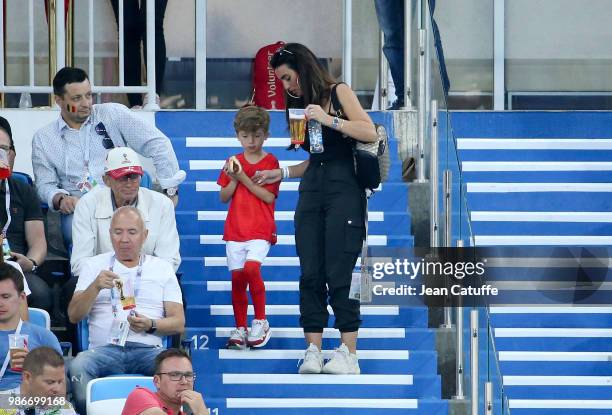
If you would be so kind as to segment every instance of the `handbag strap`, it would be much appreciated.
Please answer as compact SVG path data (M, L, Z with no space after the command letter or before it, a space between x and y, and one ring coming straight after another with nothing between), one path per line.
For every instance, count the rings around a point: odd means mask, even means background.
M368 268L370 266L369 262L368 251L368 197L365 200L365 208L364 212L365 220L365 237L362 244L361 259L360 274L361 272L361 300L368 303L371 302L371 275Z
M343 108L337 95L336 89L338 85L342 84L344 82L342 82L335 84L332 88L330 94L330 99L334 108L337 117L340 118L344 116Z

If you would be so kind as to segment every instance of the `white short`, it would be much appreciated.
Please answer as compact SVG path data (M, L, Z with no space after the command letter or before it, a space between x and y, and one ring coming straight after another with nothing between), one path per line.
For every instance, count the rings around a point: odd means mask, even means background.
M244 242L227 241L226 246L227 262L229 270L231 271L243 268L246 261L248 260L263 263L270 249L270 242L265 240L255 239Z

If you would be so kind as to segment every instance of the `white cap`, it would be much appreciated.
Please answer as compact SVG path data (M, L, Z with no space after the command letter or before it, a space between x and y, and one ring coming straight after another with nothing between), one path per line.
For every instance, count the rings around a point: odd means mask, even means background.
M129 147L117 147L110 150L107 155L104 169L105 173L115 179L117 179L128 174L138 174L142 176L144 173L137 153Z

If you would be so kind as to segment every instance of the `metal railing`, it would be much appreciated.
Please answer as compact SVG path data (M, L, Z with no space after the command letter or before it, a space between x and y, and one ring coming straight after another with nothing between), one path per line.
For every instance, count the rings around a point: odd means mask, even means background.
M146 73L146 86L126 86L124 72L125 67L124 52L124 30L125 24L123 10L125 0L119 0L118 15L119 50L118 55L118 85L95 85L94 0L88 0L88 72L93 93L146 93L148 96L145 109L160 109L156 102L155 29L155 0L146 0ZM74 35L73 14L74 0L71 1L66 20L63 12L66 0L45 0L48 2L49 22L49 83L58 70L73 63L72 53L67 55L67 48L72 52ZM207 0L195 0L195 21L196 59L195 84L196 109L206 109L206 60L207 56L206 39ZM34 19L33 0L28 0L28 44L29 48L28 65L29 78L27 84L11 86L6 84L5 62L5 46L4 32L0 30L0 93L41 93L52 94L52 86L36 86L34 72ZM342 15L343 36L342 43L342 80L350 84L352 79L352 33L353 5L352 0L343 0ZM3 8L0 12L0 22L4 19Z
M88 0L88 30L89 34L88 45L88 73L93 93L147 93L146 109L154 110L159 108L156 102L155 61L155 0L146 0L146 34L147 38L146 59L146 70L147 84L143 86L126 86L124 82L124 31L123 4L125 0L119 0L119 86L95 85L94 44L94 0ZM49 83L57 71L73 61L72 51L73 45L73 33L72 14L71 10L74 4L73 0L68 10L68 20L64 13L66 0L48 0L49 44ZM33 0L28 0L28 85L10 86L6 84L5 59L5 46L4 31L0 29L0 93L40 93L53 94L52 86L35 86L34 47L34 5ZM0 7L0 22L4 21L4 9ZM67 56L67 44L71 53Z
M427 0L420 0L418 9L419 17L419 28L413 32L418 34L418 49L416 53L418 65L418 100L416 105L418 122L417 149L417 182L428 182L430 207L429 228L430 244L432 248L463 247L463 240L467 241L468 246L474 246L473 237L469 223L470 219L461 184L462 178L460 163L449 117L445 106L446 92L432 71L437 57L433 50L432 19ZM463 302L459 298L453 307L444 307L443 322L440 327L447 329L456 328L455 356L456 360L454 371L455 393L452 400L469 402L468 410L471 415L494 414L494 391L490 372L486 380L481 376L482 368L490 368L489 362L480 362L479 357L479 340L492 340L490 330L482 331L479 327L479 313L481 309L477 307L470 312L470 319L465 328ZM464 342L469 342L469 370L465 367ZM459 206L459 221L453 219L453 201ZM495 358L495 351L486 357ZM443 137L439 127L445 127ZM465 334L469 333L469 340L463 336L466 327ZM486 317L486 325L490 325L490 319ZM408 49L405 57L411 56ZM467 226L462 219L467 219Z

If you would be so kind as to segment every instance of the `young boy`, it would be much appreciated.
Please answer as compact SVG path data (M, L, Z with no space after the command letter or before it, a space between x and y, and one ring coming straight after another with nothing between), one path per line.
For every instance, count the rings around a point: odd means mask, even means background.
M269 116L265 109L253 106L240 109L235 118L234 126L238 139L244 149L243 153L230 157L225 164L217 182L221 186L220 197L223 203L231 202L224 228L228 266L232 279L232 302L236 324L236 329L231 332L227 347L233 349L241 349L247 347L262 347L268 342L271 332L265 313L265 289L261 274L261 265L267 254L271 245L276 244L276 229L274 221L274 207L280 183L258 186L250 179L258 170L279 169L278 160L271 154L266 153L262 147L269 134ZM248 285L256 314L250 329L247 333L247 316L248 300L246 291Z

